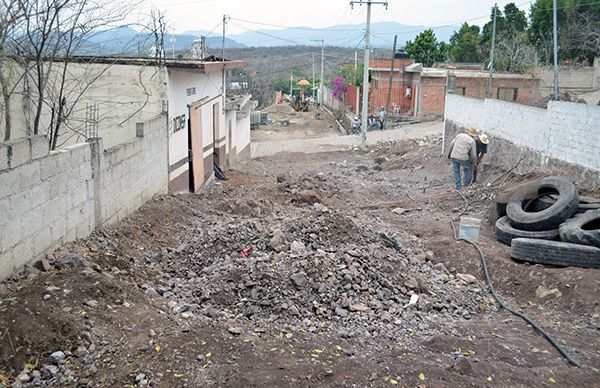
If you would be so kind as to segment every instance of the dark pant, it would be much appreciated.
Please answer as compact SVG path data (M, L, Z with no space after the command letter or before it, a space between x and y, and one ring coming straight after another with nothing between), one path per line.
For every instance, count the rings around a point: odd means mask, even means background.
M463 183L464 187L470 186L472 177L473 167L473 162L469 160L467 161L463 161L452 159L454 176L456 190L461 188L461 167L463 171Z

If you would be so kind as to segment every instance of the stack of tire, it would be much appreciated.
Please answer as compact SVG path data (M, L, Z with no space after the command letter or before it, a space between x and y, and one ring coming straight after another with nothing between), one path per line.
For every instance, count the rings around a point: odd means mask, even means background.
M498 241L511 246L511 257L518 260L542 264L562 266L572 266L588 268L600 268L600 199L580 197L574 184L565 177L554 176L541 179L537 185L537 194L532 198L528 188L523 187L517 190L506 205L498 204L497 209L499 218L496 223L496 236Z

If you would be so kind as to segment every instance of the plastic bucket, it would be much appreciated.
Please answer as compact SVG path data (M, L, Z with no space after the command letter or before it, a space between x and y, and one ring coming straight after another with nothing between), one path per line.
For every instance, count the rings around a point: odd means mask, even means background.
M473 242L477 242L479 234L481 224L481 220L476 218L468 217L461 217L460 219L459 238L467 240Z

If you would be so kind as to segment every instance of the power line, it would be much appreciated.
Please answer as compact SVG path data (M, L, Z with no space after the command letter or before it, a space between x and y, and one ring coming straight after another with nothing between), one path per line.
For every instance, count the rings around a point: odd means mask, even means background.
M283 41L297 45L302 45L301 43L296 41L280 37L263 32L262 31L252 30L246 27L240 25L236 23L229 23L235 26L243 29L247 31L262 35L275 39Z
M272 27L300 30L320 32L331 32L335 31L340 32L357 32L362 30L350 29L345 30L343 29L336 29L337 24L332 28L305 27L288 26L284 25L268 23L249 20L245 19L235 18L230 18L233 20L253 24Z

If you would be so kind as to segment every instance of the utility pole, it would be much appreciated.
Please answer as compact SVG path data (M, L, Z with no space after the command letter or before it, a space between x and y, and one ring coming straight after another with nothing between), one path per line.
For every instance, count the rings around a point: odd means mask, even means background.
M172 58L175 58L175 28L173 25L172 30ZM165 52L165 56L166 58L166 54Z
M293 70L290 70L290 99L292 98L293 94Z
M223 15L223 19L222 24L223 24L222 43L221 57L222 63L222 108L224 115L226 112L226 77L225 54L225 35L226 31L227 15Z
M315 101L315 91L314 87L315 83L315 55L313 51L312 56L312 96L313 104Z
M359 1L350 1L351 8L356 3L360 5L365 4L367 5L367 16L365 38L364 66L363 75L363 95L362 117L360 143L363 149L366 145L366 132L368 123L367 119L368 113L368 99L369 89L368 80L370 48L370 29L371 7L372 4L377 4L384 5L387 11L388 3L386 2L366 0L367 1L359 0Z
M493 19L492 44L490 60L489 66L490 74L487 97L489 98L493 98L493 91L492 84L493 80L494 62L495 43L496 39L496 24L497 6L496 2L494 6Z
M390 109L389 111L390 107L391 94L393 78L394 66L395 57L397 40L397 35L394 36L393 48L392 52L391 65L389 81L388 91L386 103L386 111L389 116Z
M321 40L321 72L320 76L321 80L320 86L320 94L319 107L323 109L324 97L324 40Z
M553 96L553 100L559 100L558 81L558 44L557 21L557 1L553 0L553 46L554 55L553 53L554 61L554 75Z
M355 50L354 63L354 70L356 74L357 68L358 58L358 54L357 50Z
M319 103L320 107L323 104L324 90L323 86L324 82L324 40L322 39L312 39L312 41L319 42L321 43L321 63L320 82L320 86L319 91L320 89L319 98Z

